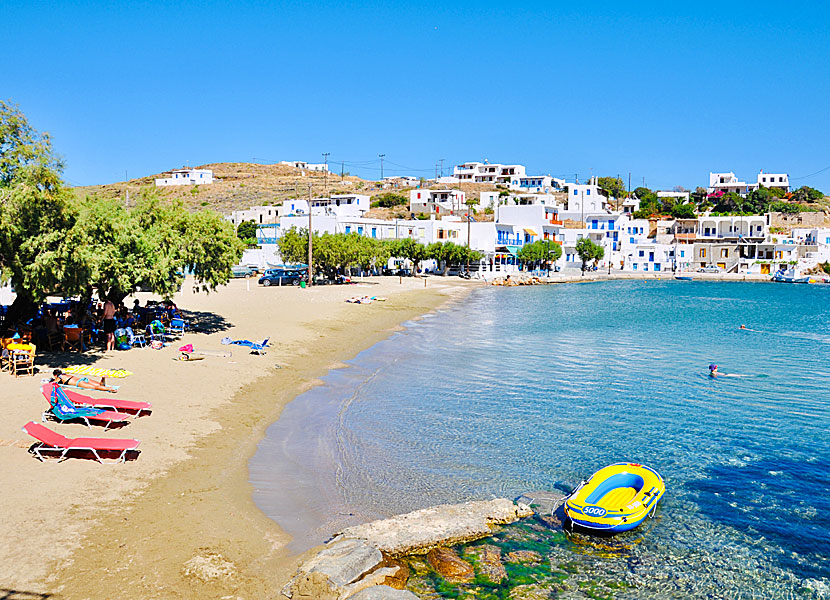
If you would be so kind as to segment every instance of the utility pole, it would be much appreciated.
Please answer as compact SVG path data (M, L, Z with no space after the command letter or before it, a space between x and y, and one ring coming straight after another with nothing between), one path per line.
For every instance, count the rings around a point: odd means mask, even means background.
M381 164L381 179L382 181L384 177L383 164L383 160L385 156L385 154L381 154L377 155L379 156Z
M440 165L440 176L443 177L443 163L445 159L441 158L443 159L439 159Z
M631 190L631 172L629 172L628 177L628 184L627 195L630 196Z
M341 161L341 180L345 179L344 178L344 163L345 162Z
M308 280L307 285L309 286L313 285L312 241L312 185L310 182L308 185Z
M324 174L324 193L325 197L328 197L327 179L328 179L328 165L327 161L330 154L329 152L322 153L324 159L324 163L325 167Z

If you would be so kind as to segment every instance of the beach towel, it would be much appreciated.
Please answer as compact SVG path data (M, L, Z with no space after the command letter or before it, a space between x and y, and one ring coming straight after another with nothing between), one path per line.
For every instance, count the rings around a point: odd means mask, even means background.
M105 369L89 366L71 366L63 369L63 372L76 375L113 378L123 378L133 374L132 372L124 369Z
M268 342L269 338L266 339L259 343L248 340L235 340L228 343L232 344L254 348L260 348L268 346Z
M88 407L79 407L73 404L59 386L54 386L50 398L51 411L59 420L70 420L75 418L90 417L96 416L106 411L103 409Z
M178 349L180 352L187 353L192 353L194 349L192 344L188 344L183 346Z

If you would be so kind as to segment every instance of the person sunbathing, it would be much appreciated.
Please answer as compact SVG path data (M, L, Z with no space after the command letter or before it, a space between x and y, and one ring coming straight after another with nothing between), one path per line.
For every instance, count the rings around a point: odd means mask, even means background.
M99 380L64 373L59 369L54 369L51 381L63 385L73 386L86 389L92 389L100 391L105 391L115 393L117 389L106 385L104 377Z

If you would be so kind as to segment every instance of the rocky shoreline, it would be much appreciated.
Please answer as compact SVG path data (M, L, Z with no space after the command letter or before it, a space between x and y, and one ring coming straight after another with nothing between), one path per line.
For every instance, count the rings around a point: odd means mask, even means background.
M533 514L530 504L503 499L437 506L345 529L327 542L321 551L300 566L297 573L283 589L281 594L293 600L316 598L320 600L413 600L418 596L404 589L408 576L408 568L396 559L405 555L424 554L437 573L449 581L472 579L472 567L448 547L490 536L495 526L512 523ZM482 564L489 565L492 577L497 578L501 562L490 556L482 556Z

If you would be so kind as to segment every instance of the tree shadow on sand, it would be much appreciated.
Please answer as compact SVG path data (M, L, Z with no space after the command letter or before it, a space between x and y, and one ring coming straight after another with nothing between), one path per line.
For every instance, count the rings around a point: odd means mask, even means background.
M15 590L3 588L0 588L0 600L46 600L54 596L49 593L41 593L29 592L21 590Z
M188 325L188 330L209 334L221 332L231 329L234 325L218 314L206 311L180 310L183 316Z

